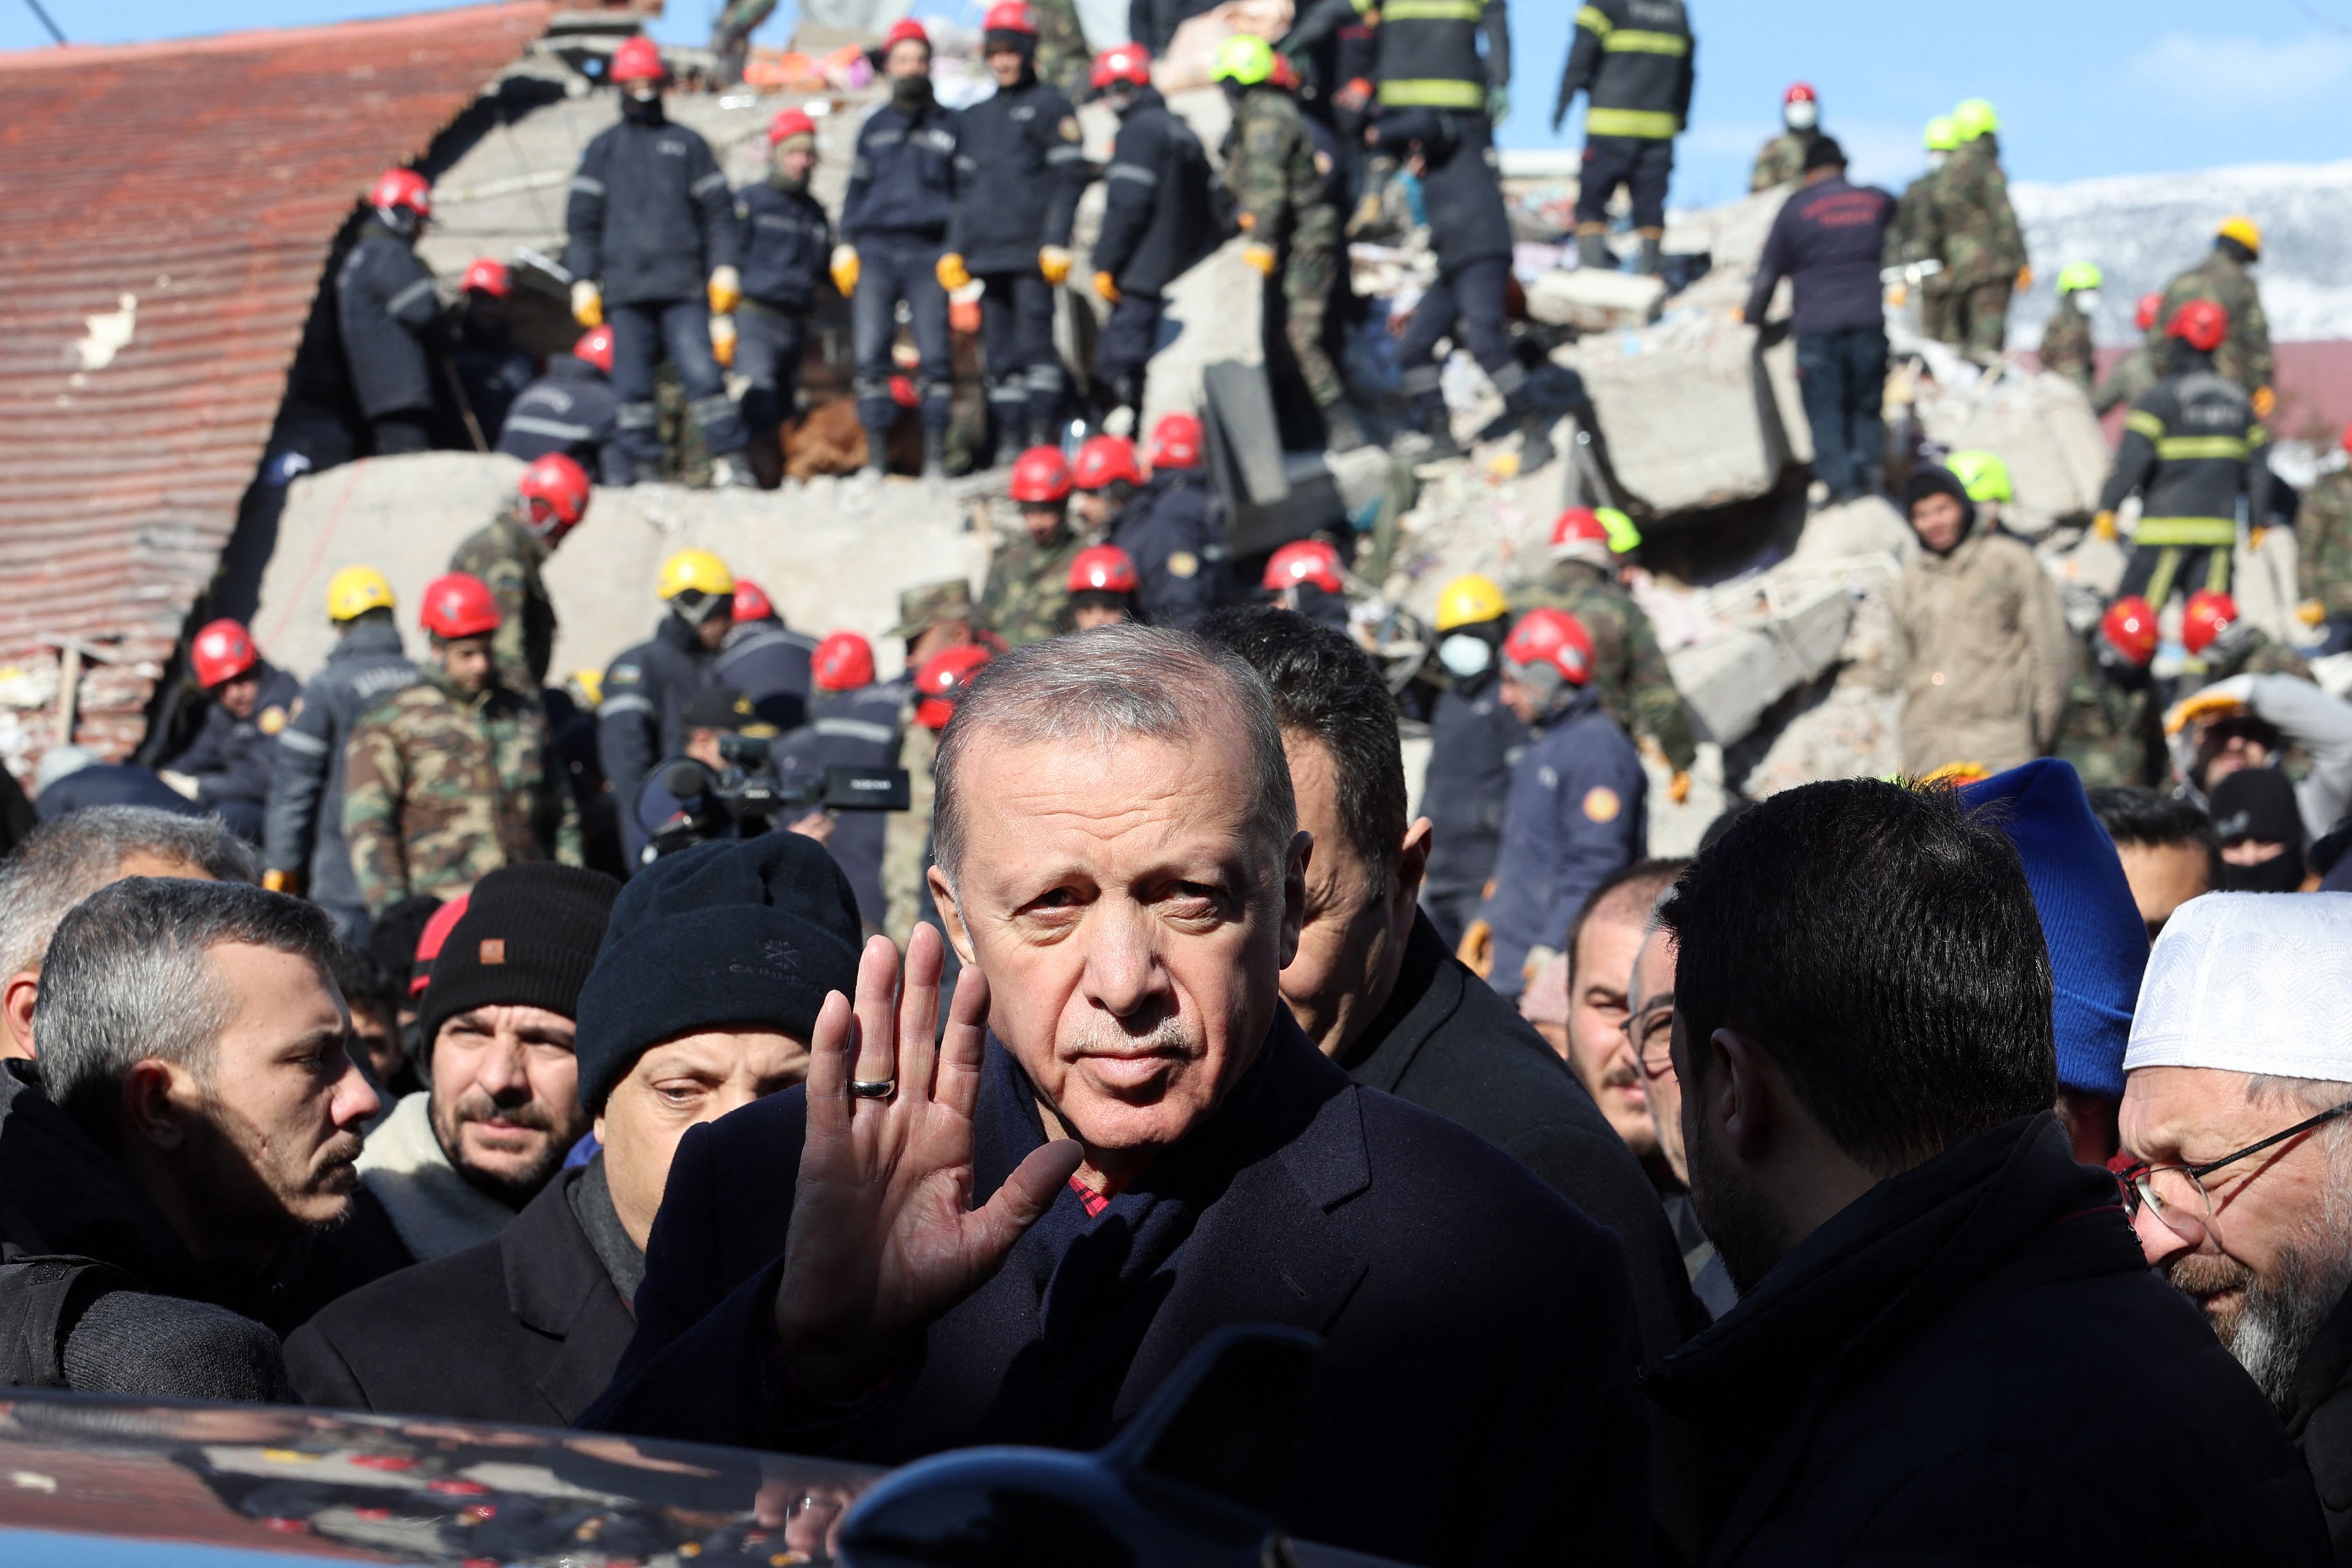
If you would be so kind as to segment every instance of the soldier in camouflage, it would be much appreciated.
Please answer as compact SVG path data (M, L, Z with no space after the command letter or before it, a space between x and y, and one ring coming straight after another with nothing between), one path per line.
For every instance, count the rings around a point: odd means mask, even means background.
M2058 303L2047 325L2038 353L2043 370L2073 380L2086 394L2092 393L2095 365L2095 351L2092 322L2103 279L2098 268L2089 263L2078 262L2066 265L2057 279Z
M776 9L777 0L729 0L712 28L710 49L718 58L718 78L720 86L731 86L743 81L751 35Z
M1758 155L1751 174L1751 195L1795 183L1803 174L1805 156L1819 135L1819 101L1813 87L1801 82L1790 88L1784 99L1784 131L1766 143Z
M476 577L490 588L501 616L493 645L499 680L511 690L535 695L544 687L559 623L540 572L552 552L584 517L591 489L588 476L572 458L551 453L533 461L523 474L516 493L491 521L462 542L451 557L448 571Z
M1936 174L1947 163L1958 139L1949 117L1938 117L1928 123L1925 138L1930 171L1909 184L1898 200L1895 216L1887 232L1883 265L1886 269L1913 268L1938 258L1941 247L1935 233L1931 194ZM1929 292L1923 279L1907 279L1898 306L1907 301L1916 303L1922 336L1937 342L1952 342L1951 313L1942 294Z
M2302 504L2296 521L2299 551L2298 575L2303 600L2297 616L2308 626L2326 629L2326 653L2340 652L2352 646L2352 468L2338 468L2322 476ZM2342 441L2346 450L2352 453L2352 426L2347 426Z
M903 641L907 650L904 673L889 685L905 703L899 725L903 739L898 763L909 774L909 809L889 815L885 826L883 873L886 932L903 945L921 913L929 842L937 734L912 721L915 708L912 675L935 654L975 641L974 605L968 583L951 579L903 591L899 597L899 622L891 634Z
M2090 635L2068 687L2065 712L2053 753L2073 765L2086 787L2158 787L2168 778L2169 762L2163 730L2163 704L2148 668L2158 643L2158 615L2144 598L2127 595L2113 602Z
M2215 370L2250 393L2257 418L2268 419L2275 405L2273 353L2258 288L2249 269L2259 261L2262 240L2259 228L2246 217L2232 217L2222 226L2206 259L2171 280L2153 321L2145 329L2154 363L2163 363L2165 330L2185 304L2204 300L2221 305L2229 316L2229 332L2215 356Z
M2004 348L2007 312L2014 289L2030 282L2027 253L1999 159L1997 119L1989 104L1970 100L1953 117L1960 144L1933 179L1927 198L1942 269L1924 283L1929 297L1941 296L1951 313L1952 340L1973 358L1990 363Z
M582 863L581 824L563 772L554 761L546 715L534 700L500 683L492 654L499 611L488 587L476 579L452 574L427 586L423 617L437 660L418 681L367 708L354 728L347 749L343 828L362 897L372 916L415 894L459 897L488 872L513 862L554 858L573 866Z
M1085 543L1068 526L1067 510L1074 480L1058 447L1038 446L1023 454L1014 465L1011 490L1020 513L1020 531L1001 538L991 562L978 615L979 622L1012 648L1046 639L1066 629L1069 566Z
M1033 67L1039 79L1055 88L1076 102L1088 94L1093 55L1080 24L1075 0L1026 0L1038 34Z

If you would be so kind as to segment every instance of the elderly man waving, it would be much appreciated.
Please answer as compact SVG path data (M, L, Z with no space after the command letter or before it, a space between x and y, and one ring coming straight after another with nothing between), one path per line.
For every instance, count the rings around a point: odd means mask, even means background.
M1596 1563L1643 1559L1643 1436L1631 1380L1634 1334L1624 1258L1617 1242L1501 1153L1437 1116L1358 1086L1311 1046L1280 1002L1279 977L1298 942L1308 856L1270 697L1247 665L1185 633L1119 626L1034 645L989 665L960 704L939 751L932 889L964 966L943 1037L935 1030L943 954L937 932L917 930L904 968L887 940L866 947L854 999L832 996L816 1022L809 1083L687 1135L649 1245L637 1337L588 1426L891 1462L971 1443L1100 1444L1212 1331L1236 1321L1292 1324L1324 1337L1283 1522L1301 1535L1420 1563L1480 1563L1557 1557L1568 1539Z

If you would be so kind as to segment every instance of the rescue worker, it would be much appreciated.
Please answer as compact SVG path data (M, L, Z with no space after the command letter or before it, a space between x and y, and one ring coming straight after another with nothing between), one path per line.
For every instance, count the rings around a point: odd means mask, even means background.
M2160 291L2143 295L2135 311L2135 324L2143 337L2112 369L2093 399L2094 411L2103 417L2117 405L2129 403L2159 379L2156 367L2160 362L2160 355L2151 349L2147 334L2157 320L2164 299Z
M877 685L874 650L866 638L853 632L835 632L818 643L810 666L814 687L807 724L777 742L780 773L788 778L822 778L828 768L887 769L899 766L906 696L895 686ZM891 816L877 812L844 812L835 818L826 846L849 881L869 934L884 930L887 910L881 869Z
M2015 500L2012 481L2005 462L1995 454L1980 450L1966 450L1950 453L1943 465L1959 479L1970 501L1976 506L1977 526L1987 531L1998 531L2001 521L2000 509Z
M1953 342L1981 363L1990 363L2004 349L2007 311L2014 290L2032 286L2025 246L1999 160L1998 114L1985 100L1969 100L1958 107L1952 119L1959 144L1929 187L1930 218L1943 268L1924 281L1927 293L1943 298Z
M1759 152L1751 172L1750 190L1752 195L1792 184L1805 172L1805 156L1820 132L1820 108L1816 90L1808 83L1799 82L1789 88L1784 97L1783 132L1768 142Z
M2157 613L2145 598L2127 595L2112 601L2084 644L2084 655L2070 681L2065 715L2053 753L2073 765L2085 787L2158 787L2168 781L2170 767L2163 729L2164 705L2149 669L2159 638Z
M2113 469L2099 498L2094 529L2102 538L2115 538L2115 512L2127 496L2139 492L2143 508L2121 588L2162 609L2175 591L2228 593L2242 500L2258 526L2268 514L2272 479L2266 458L2268 437L2242 384L2219 373L2216 353L2227 341L2229 321L2223 307L2200 298L2180 307L2167 324L2168 352L2165 378L2134 400Z
M852 303L856 398L868 442L868 469L877 477L887 471L887 437L898 415L891 391L898 303L907 303L920 362L918 391L924 437L924 472L943 478L952 390L948 288L940 277L947 237L961 184L959 162L961 117L936 100L930 78L931 47L922 25L907 18L893 26L885 40L881 62L890 82L890 100L872 111L860 129L830 269L836 287Z
M278 744L301 693L298 680L262 659L247 629L239 622L224 617L200 628L190 647L190 669L208 705L202 723L191 742L159 771L164 782L200 807L217 816L239 837L259 845Z
M2056 283L2058 302L2049 321L2038 352L2042 370L2067 377L2087 395L2093 391L2095 370L2095 349L2093 322L2104 278L2099 268L2089 262L2074 262L2062 268Z
M435 656L415 682L381 698L362 710L348 742L342 824L360 893L372 917L415 895L461 898L481 878L505 865L549 858L577 866L583 858L579 816L552 747L545 714L537 700L499 682L492 647L500 613L490 589L477 579L453 573L426 585L420 619Z
M1140 582L1134 561L1116 544L1097 544L1082 550L1072 560L1066 582L1068 629L1081 631L1140 620L1138 605Z
M1501 697L1501 651L1509 627L1509 606L1500 587L1484 575L1456 577L1442 590L1435 608L1436 656L1448 679L1433 704L1430 722L1431 749L1421 797L1423 813L1434 826L1433 840L1419 900L1449 950L1456 948L1478 913L1498 855L1513 763L1528 739L1527 727Z
M2215 354L2216 371L2249 393L2257 419L2268 419L2275 406L2273 352L2259 289L2250 269L2259 262L2263 243L2261 230L2249 217L2232 216L2222 225L2206 258L2168 283L2158 310L2160 320L2168 324L2188 303L2209 300L2225 311L2229 331ZM2150 328L2147 341L2161 358L2163 345L2160 334Z
M886 907L885 928L894 941L904 942L931 904L926 887L939 731L952 708L933 705L956 681L985 663L991 649L975 642L972 603L968 584L957 578L905 591L900 596L901 619L894 634L905 639L908 652L903 674L882 689L892 694L902 709L901 742L897 763L908 773L909 808L905 814L891 814L886 825L882 878ZM921 680L928 672L949 683L939 691L926 692Z
M1575 216L1581 265L1612 269L1616 264L1606 245L1608 203L1621 185L1629 189L1639 247L1636 271L1654 276L1661 270L1665 201L1674 160L1674 139L1685 128L1695 84L1695 42L1683 0L1590 0L1574 14L1574 38L1551 120L1557 135L1578 92L1588 94L1586 141Z
M1234 107L1234 124L1225 148L1223 177L1236 205L1238 225L1246 239L1243 258L1266 280L1267 349L1274 355L1273 325L1279 321L1297 376L1318 410L1332 450L1351 450L1367 444L1361 426L1345 400L1345 384L1323 342L1326 318L1339 276L1339 216L1328 196L1328 170L1320 166L1294 96L1276 83L1274 52L1263 39L1237 33L1219 46L1215 75Z
M1512 769L1493 887L1480 914L1490 948L1475 927L1469 941L1487 949L1487 982L1506 996L1517 996L1534 973L1559 954L1574 918L1592 892L1613 873L1643 857L1647 843L1646 776L1631 741L1590 689L1593 648L1575 616L1546 606L1523 614L1504 643L1502 699L1532 733Z
M343 830L348 742L362 711L379 700L416 682L417 668L406 658L394 617L395 599L387 580L373 567L352 566L330 579L325 599L337 640L319 672L306 684L278 740L269 792L264 838L263 885L272 890L308 897L334 918L346 942L362 942L371 923Z
M890 635L903 644L905 671L899 680L903 685L928 658L947 647L967 644L976 640L975 610L969 584L959 577L907 589L898 595L899 620Z
M750 700L759 720L782 732L794 730L808 721L812 660L819 646L814 638L788 627L763 589L747 578L735 578L730 626L713 668L717 682L740 693Z
M677 755L684 747L683 708L695 692L719 684L716 665L719 648L731 627L735 580L723 561L708 551L688 548L671 554L659 569L656 591L667 608L650 639L623 651L606 669L598 710L597 749L603 771L617 802L635 802L646 775L659 759ZM646 837L625 803L620 815L625 866L639 866Z
M1895 217L1887 234L1883 262L1885 271L1897 276L1889 300L1897 310L1916 303L1921 335L1932 341L1951 342L1950 313L1944 294L1928 291L1924 285L1930 265L1940 270L1940 245L1936 233L1932 195L1935 180L1958 145L1958 135L1952 117L1937 116L1927 123L1924 141L1929 171L1910 182L1898 200Z
M609 381L614 363L613 334L610 326L598 326L582 334L570 353L551 357L545 373L517 397L498 437L497 450L528 463L551 454L562 454L607 485L625 486L635 481L635 468L615 439L620 405Z
M1064 629L1069 565L1085 543L1068 526L1067 512L1073 488L1072 471L1056 447L1040 446L1024 453L1013 465L1010 492L1020 512L1021 531L1000 538L992 557L977 615L979 624L1013 648L1050 637Z
M1693 720L1666 663L1651 619L1619 582L1620 563L1642 542L1639 531L1622 512L1574 507L1555 521L1546 576L1518 595L1517 609L1549 607L1571 615L1581 627L1591 653L1588 685L1600 703L1630 733L1654 743L1671 772L1670 798L1679 805L1687 796L1696 752Z
M1122 550L1134 563L1140 582L1137 602L1142 618L1152 625L1189 630L1223 601L1226 548L1217 500L1202 469L1202 426L1196 416L1180 412L1165 416L1153 429L1150 477L1128 499L1117 500L1117 490L1131 482L1121 478L1099 493L1084 487L1097 469L1085 460L1093 443L1081 450L1079 506L1083 519ZM1109 519L1097 521L1097 510L1112 510Z
M1104 177L1105 203L1100 232L1092 249L1094 291L1111 308L1097 346L1096 378L1133 420L1141 418L1148 363L1158 349L1167 289L1217 246L1218 229L1208 157L1198 138L1151 84L1149 54L1132 43L1107 50L1096 60L1091 83L1121 123Z
M493 520L461 542L451 557L448 571L475 577L489 587L499 607L500 622L493 644L500 683L535 699L545 685L559 622L541 573L550 556L587 514L592 494L588 475L573 459L551 453L532 461L519 479L516 491Z
M2305 626L2326 632L2320 653L2332 654L2352 648L2352 468L2338 467L2321 476L2301 505L2295 527L2299 550L2298 581L2303 598L2296 613ZM2352 425L2347 426L2339 445L2352 455Z
M1082 444L1071 467L1076 531L1092 538L1107 538L1117 531L1146 482L1133 443L1119 436L1099 435Z
M617 436L638 478L659 471L663 457L656 391L656 371L666 358L682 382L689 413L709 446L712 485L726 489L753 482L741 462L747 437L714 349L727 339L741 295L740 237L728 182L705 138L667 119L662 98L668 71L653 40L638 36L625 40L614 55L609 78L621 92L622 119L589 142L570 189L566 219L574 315L585 328L611 322L614 335L614 388L619 401Z
M1311 538L1285 544L1271 554L1261 579L1261 588L1273 595L1273 605L1305 616L1316 623L1341 632L1349 631L1349 609L1341 562L1336 547L1320 538Z
M461 444L475 450L488 450L497 442L517 397L537 378L534 358L516 346L511 335L509 303L512 289L509 269L495 258L480 258L469 264L461 279L458 304L452 320L450 357L457 382L471 421Z
M826 278L834 244L831 222L809 187L818 161L816 124L805 112L793 108L777 113L767 131L772 163L767 178L735 193L735 208L741 229L743 298L737 309L738 337L733 369L749 383L742 400L748 459L763 487L776 489L782 478L782 428L794 414L801 363L808 347L809 319Z
M337 322L358 408L368 427L371 453L383 457L430 450L435 390L431 362L441 321L441 303L432 272L415 252L415 242L432 213L429 182L410 169L390 169L377 179L367 198L370 210L336 277Z

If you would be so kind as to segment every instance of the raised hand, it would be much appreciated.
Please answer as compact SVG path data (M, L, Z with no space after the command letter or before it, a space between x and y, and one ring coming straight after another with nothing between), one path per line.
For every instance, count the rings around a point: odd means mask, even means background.
M908 1355L929 1324L995 1273L1025 1229L1053 1203L1083 1158L1075 1141L1055 1141L1032 1152L982 1208L971 1210L973 1115L981 1084L988 986L976 966L967 966L955 993L943 1040L934 1047L944 952L937 929L920 924L909 942L902 990L896 946L876 936L861 956L856 1001L829 994L815 1023L807 1085L807 1128L774 1318L780 1351L794 1376L819 1395L846 1399L870 1387ZM853 1094L853 1085L894 1084L888 1099Z

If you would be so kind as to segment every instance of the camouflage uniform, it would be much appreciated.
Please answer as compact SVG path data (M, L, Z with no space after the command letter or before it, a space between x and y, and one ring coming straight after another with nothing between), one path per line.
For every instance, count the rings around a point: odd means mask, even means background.
M2131 403L2160 379L2155 367L2159 360L2144 342L2136 347L2116 364L2093 397L2093 406L2097 414L2104 416L2116 406Z
M909 776L909 810L903 814L891 814L886 826L882 878L886 903L885 931L903 948L921 913L930 850L930 834L938 736L912 721L912 694L910 686L899 764Z
M1972 355L1989 361L2004 346L2006 316L2017 276L2027 264L2027 252L1992 142L1981 136L1961 145L1933 177L1927 198L1943 270L1926 282L1927 292L1944 296L1956 319L1951 322L1958 345Z
M1898 201L1896 211L1886 236L1883 262L1884 268L1909 267L1938 257L1940 249L1934 225L1934 208L1930 198L1935 174L1931 173L1911 182ZM1951 342L1953 313L1945 296L1929 289L1924 281L1909 285L1909 297L1916 305L1922 335L1933 341Z
M580 821L562 766L554 761L546 715L537 702L497 683L471 696L458 692L437 669L427 669L417 683L383 699L362 713L348 744L343 826L362 898L373 916L404 898L429 892L446 898L461 895L488 872L515 862L552 858L575 866L583 861Z
M2064 717L2053 754L2073 764L2085 787L2158 787L2168 778L2169 762L2162 727L2163 704L2151 680L2127 686L2098 667L2095 641L2078 664L2069 685Z
M2208 685L2240 675L2284 675L2307 681L2312 679L2308 661L2296 651L2241 621L2208 651L2202 661L2204 680Z
M1286 315L1286 335L1300 374L1318 407L1328 408L1341 402L1345 386L1322 342L1328 304L1339 276L1339 215L1327 199L1328 179L1293 97L1279 87L1262 85L1248 89L1236 110L1233 131L1224 147L1224 179L1237 204L1239 223L1249 239L1276 250Z
M558 624L552 602L540 574L550 553L548 546L521 524L509 509L464 541L453 554L448 570L476 576L490 588L502 614L493 646L499 681L517 692L536 693L544 686Z
M1092 53L1080 25L1075 0L1029 0L1029 11L1038 31L1034 68L1039 79L1059 89L1076 102L1089 92Z
M2328 621L2352 619L2352 470L2338 469L2322 477L2304 501L2296 523L2299 552L2298 578L2302 598L2319 602Z
M1524 591L1513 606L1516 614L1538 607L1559 608L1576 617L1592 641L1594 656L1591 686L1603 708L1630 733L1654 741L1674 772L1688 772L1696 757L1693 721L1666 664L1649 616L1631 597L1610 582L1602 569L1580 561L1558 562L1539 584Z
M2075 303L2072 294L2062 297L2048 323L2038 353L2044 371L2067 376L2087 394L2092 392L2096 358L2090 321Z
M2215 370L2250 393L2273 385L2274 364L2271 339L2257 285L2246 268L2232 256L2217 248L2197 266L2179 275L2168 285L2147 340L2157 363L2162 364L2167 327L2182 307L2195 300L2209 300L2221 306L2229 315L2229 335L2215 354Z
M1041 547L1023 530L1001 540L992 557L976 619L1003 638L1009 647L1016 647L1049 638L1066 629L1064 619L1069 598L1067 584L1070 564L1086 542L1065 528L1060 539Z
M713 25L710 49L719 58L720 84L730 86L741 82L748 57L751 36L776 9L777 0L730 0Z
M1765 144L1756 159L1751 175L1751 195L1796 182L1803 174L1803 162L1811 144L1809 137L1796 131L1785 131Z

